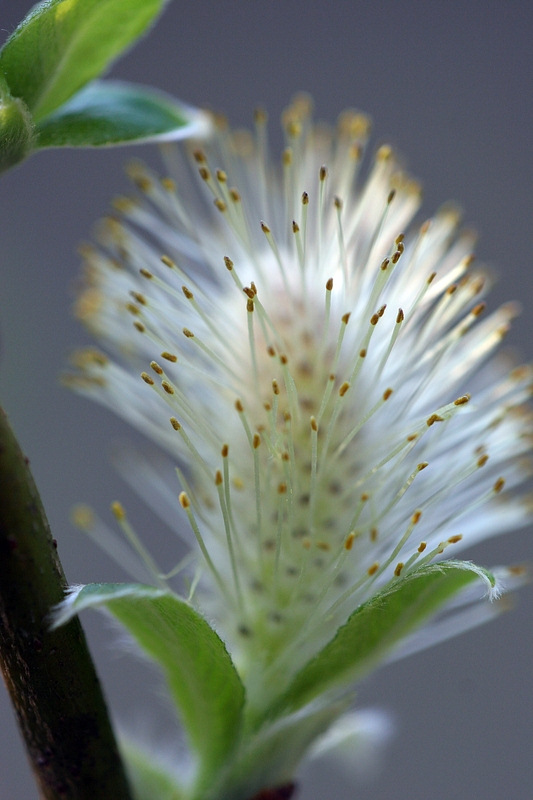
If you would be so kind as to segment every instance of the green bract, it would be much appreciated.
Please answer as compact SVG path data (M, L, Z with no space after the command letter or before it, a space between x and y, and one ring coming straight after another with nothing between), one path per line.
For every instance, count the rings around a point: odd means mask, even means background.
M202 786L212 781L213 777L231 757L240 737L244 696L243 686L222 641L203 618L189 605L171 593L141 585L92 584L79 589L69 597L56 618L56 625L65 622L82 609L90 607L105 607L128 629L139 645L163 670L172 696L199 761L197 785Z
M93 584L75 589L55 613L54 626L62 625L85 608L105 608L129 630L143 651L161 667L198 763L192 788L179 787L171 773L129 741L122 747L139 800L150 800L154 796L186 800L246 800L274 780L280 785L289 780L311 743L336 719L352 698L351 685L453 597L479 577L491 588L495 582L490 574L467 562L452 561L425 566L387 587L357 609L326 646L306 664L284 690L281 675L278 694L274 691L263 710L247 708L243 684L221 639L198 612L171 592L137 584Z

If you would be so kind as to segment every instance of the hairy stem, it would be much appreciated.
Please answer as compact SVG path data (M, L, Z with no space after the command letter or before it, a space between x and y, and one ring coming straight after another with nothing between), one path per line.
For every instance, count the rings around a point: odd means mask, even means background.
M48 616L52 607L63 599L66 582L41 502L28 465L11 430L4 412L0 410L0 665L15 708L37 782L42 800L132 800L98 680L78 618L58 630L50 631Z

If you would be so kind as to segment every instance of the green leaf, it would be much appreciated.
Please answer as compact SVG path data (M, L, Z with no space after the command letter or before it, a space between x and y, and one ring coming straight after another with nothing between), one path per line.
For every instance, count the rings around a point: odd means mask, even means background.
M200 135L208 130L207 116L201 112L179 103L168 95L146 88L119 82L104 81L91 83L38 125L36 131L36 148L68 146L72 147L117 145L127 142L141 142L148 139L167 140L182 138L192 135Z
M358 608L338 631L335 637L297 674L275 708L279 713L299 708L328 690L344 688L363 676L397 644L417 628L455 595L475 580L481 578L488 584L489 591L494 585L494 579L489 573L470 563L458 561L448 561L423 567L394 582Z
M6 42L0 53L0 73L4 74L13 96L23 99L38 122L62 104L89 81L103 73L115 58L145 32L165 4L166 0L47 0L34 7Z
M129 781L135 800L181 800L185 800L186 796L183 789L179 786L175 777L169 768L160 764L156 755L143 749L126 737L122 737L120 741L120 749L125 765Z
M193 608L170 592L152 587L135 584L92 584L77 588L57 609L54 616L54 627L63 624L85 608L104 607L127 628L140 646L163 670L172 696L181 714L181 718L200 761L198 783L208 782L210 778L228 759L238 743L241 731L244 700L244 688L222 641L203 618Z

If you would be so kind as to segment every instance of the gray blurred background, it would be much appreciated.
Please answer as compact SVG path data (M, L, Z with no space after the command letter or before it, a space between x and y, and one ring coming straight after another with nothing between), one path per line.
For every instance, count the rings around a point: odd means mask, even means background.
M211 2L174 0L153 32L113 69L114 76L158 86L192 103L225 110L235 125L247 125L258 102L269 108L273 133L282 108L296 90L305 89L315 96L317 117L333 122L341 108L355 105L374 118L374 146L386 140L397 147L425 188L424 215L429 215L445 200L456 199L481 235L478 256L497 268L502 278L489 300L492 309L505 299L519 297L525 309L508 341L530 360L533 356L531 305L533 299L532 256L533 5L529 2L305 2L298 0ZM60 387L57 380L69 351L87 339L69 314L78 267L77 247L115 194L129 190L121 166L134 154L158 163L155 149L43 152L0 180L0 396L31 462L70 583L127 578L69 523L69 508L80 499L93 504L108 518L109 502L121 498L138 528L154 536L155 545L175 557L175 541L154 526L152 518L116 476L108 458L110 442L133 437L114 417ZM517 608L490 626L380 671L361 688L360 705L388 708L396 719L396 735L386 753L383 772L373 784L351 785L338 769L315 769L303 784L300 800L445 800L449 798L530 800L533 793L532 589L521 592ZM83 619L115 718L155 736L168 730L159 691L145 667L118 653L115 634L94 614ZM5 691L0 686L0 800L34 800L37 796ZM533 559L533 541L528 530L467 553L486 566ZM30 6L20 0L1 0L0 32L7 37Z

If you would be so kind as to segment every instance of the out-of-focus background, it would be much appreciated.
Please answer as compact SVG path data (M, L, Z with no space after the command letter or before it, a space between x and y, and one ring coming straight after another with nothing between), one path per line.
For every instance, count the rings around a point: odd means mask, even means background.
M160 87L193 104L225 110L236 126L250 124L253 107L260 103L269 109L273 133L282 108L297 89L313 93L317 116L333 123L342 108L355 105L374 119L374 145L392 141L425 188L425 217L450 198L458 201L481 236L477 255L498 269L502 278L489 299L492 309L505 299L520 298L524 311L507 342L533 359L532 323L533 109L532 4L523 2L391 2L327 2L235 0L228 2L174 0L153 32L113 68L113 76ZM133 154L159 163L155 148L43 152L0 179L0 396L31 462L70 583L123 579L127 577L69 524L69 509L80 500L91 502L107 518L110 501L121 498L138 526L174 559L176 542L162 531L117 477L108 458L110 443L134 436L111 415L62 389L57 381L70 349L88 340L69 314L79 263L75 250L115 194L129 190L121 167ZM468 798L530 800L533 779L532 590L521 591L516 609L488 627L382 670L366 683L359 695L360 705L387 708L396 719L396 735L386 752L381 775L371 784L351 784L338 767L316 769L305 776L300 800L384 800L392 797L413 800ZM98 616L89 614L83 619L116 720L157 737L167 730L162 701L146 667L119 653L115 633ZM5 691L0 686L0 800L34 800L37 796ZM485 565L532 560L533 536L528 530L482 546L467 554ZM6 38L30 6L24 0L1 0L0 33Z

